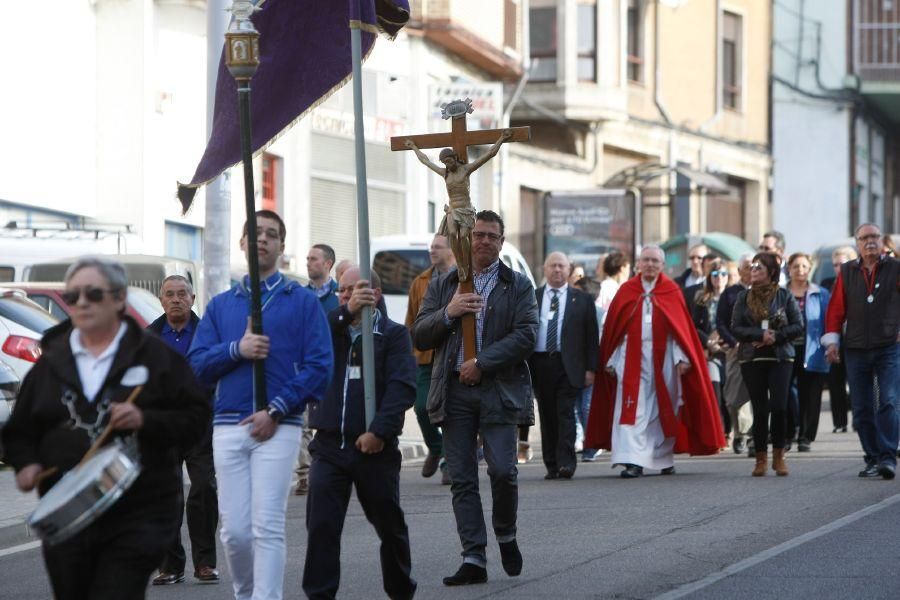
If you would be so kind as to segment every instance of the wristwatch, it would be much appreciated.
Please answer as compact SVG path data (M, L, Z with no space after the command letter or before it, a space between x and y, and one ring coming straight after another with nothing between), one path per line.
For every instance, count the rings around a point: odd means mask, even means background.
M268 416L277 423L283 418L284 414L279 409L274 406L269 406L267 410Z

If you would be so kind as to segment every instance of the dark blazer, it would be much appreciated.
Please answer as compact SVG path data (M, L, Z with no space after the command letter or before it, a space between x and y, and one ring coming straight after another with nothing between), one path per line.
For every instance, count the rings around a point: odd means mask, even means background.
M716 318L716 329L724 342L729 346L736 347L738 343L731 329L732 317L733 311L738 297L741 292L747 289L742 284L738 283L726 288L721 295L718 304Z
M519 424L524 414L533 409L531 379L526 360L533 352L538 324L538 318L533 287L524 275L514 272L501 261L499 265L498 281L488 299L481 351L477 355L478 364L482 372L482 380L478 387L482 397L481 422L487 424ZM456 291L458 283L458 271L452 271L430 283L411 331L415 347L420 350L435 349L431 384L427 404L430 422L440 424L445 418L445 405L461 339L460 319L453 319L449 325L444 321L444 311Z
M361 371L362 360L361 335L352 342L349 330L353 317L345 305L337 308L328 314L335 362L334 372L324 399L309 405L310 426L314 429L343 435L345 442L352 446L357 437L368 430L384 441L389 446L395 446L404 424L405 413L415 403L415 365L408 332L405 327L376 312L373 325L374 341L376 413L370 426L366 428L363 378L351 379L347 377L347 366L359 366Z
M559 339L561 355L565 371L571 385L579 389L584 388L585 371L596 371L599 357L599 333L595 305L590 295L577 289L570 285L567 289L566 304L561 334ZM535 291L538 314L539 316L546 284Z

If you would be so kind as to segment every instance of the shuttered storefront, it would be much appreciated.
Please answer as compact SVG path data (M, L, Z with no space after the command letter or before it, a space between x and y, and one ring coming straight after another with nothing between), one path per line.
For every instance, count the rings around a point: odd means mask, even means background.
M345 259L358 260L354 147L352 139L317 133L312 135L311 221L310 226L311 244L325 243L333 246L338 261ZM366 143L367 162L370 238L405 232L405 173L402 153L393 153L385 146Z

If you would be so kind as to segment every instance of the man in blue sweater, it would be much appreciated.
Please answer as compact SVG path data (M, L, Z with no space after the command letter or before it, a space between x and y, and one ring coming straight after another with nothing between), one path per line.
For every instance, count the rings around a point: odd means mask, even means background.
M250 304L249 277L211 300L196 332L187 358L201 382L216 386L213 425L213 453L218 483L222 538L236 599L263 598L281 600L285 565L285 514L293 464L300 445L303 411L307 403L323 399L334 366L329 327L315 294L279 274L277 265L284 248L286 229L280 217L270 210L257 211L258 254L261 285L264 335L253 334L249 325ZM252 360L264 359L268 407L256 411L253 394ZM245 222L240 248L247 252L247 226Z
M372 273L372 285L360 280L359 268L353 267L344 273L340 282L340 307L328 314L333 340L335 369L325 400L310 406L310 422L317 432L310 446L312 461L306 516L308 540L303 582L304 591L310 599L333 599L338 592L340 575L340 540L352 486L356 488L357 496L368 520L372 523L381 541L380 555L384 590L390 599L413 598L417 583L410 577L411 563L408 530L399 501L399 477L401 458L398 443L406 412L415 402L415 367L409 334L404 326L391 321L376 309L374 319L374 346L376 411L370 426L366 425L361 356L361 311L364 306L376 306L382 290L377 274Z

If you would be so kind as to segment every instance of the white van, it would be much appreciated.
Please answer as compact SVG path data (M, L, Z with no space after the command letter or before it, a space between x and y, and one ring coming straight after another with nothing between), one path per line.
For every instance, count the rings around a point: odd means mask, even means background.
M429 246L435 234L422 234L420 235L395 235L375 238L370 244L373 269L381 279L383 293L389 317L396 322L403 323L406 317L409 290L413 280L431 265L429 254ZM516 247L509 242L505 242L501 250L500 259L514 271L524 274L535 287L535 283L530 268Z

